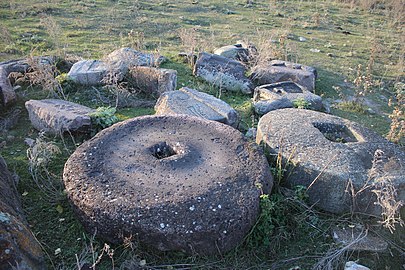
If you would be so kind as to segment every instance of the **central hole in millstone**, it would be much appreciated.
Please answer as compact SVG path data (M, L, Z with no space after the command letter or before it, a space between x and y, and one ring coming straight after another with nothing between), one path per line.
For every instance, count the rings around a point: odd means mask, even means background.
M353 142L358 142L358 141L351 131L345 125L341 125L332 123L316 122L317 123L313 123L314 127L318 129L323 135L325 138L331 141L336 142L342 143Z
M167 158L174 155L178 154L173 148L171 145L166 142L160 142L160 143L153 145L150 149L152 153L152 155L158 159L162 159Z

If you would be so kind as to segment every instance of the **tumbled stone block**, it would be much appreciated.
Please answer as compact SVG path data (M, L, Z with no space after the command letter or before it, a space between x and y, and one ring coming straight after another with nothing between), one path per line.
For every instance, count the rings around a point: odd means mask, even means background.
M99 85L103 84L103 80L106 75L110 69L106 63L98 60L83 60L75 63L71 68L68 74L69 77L76 83L84 85Z
M159 97L163 93L168 91L172 91L176 90L177 82L177 71L170 69L165 69L149 67L137 66L138 67L133 67L130 71L131 78L129 79L131 87L135 88L137 90L152 96L155 97Z
M227 124L234 127L238 127L239 119L237 112L229 105L225 102L210 95L187 87L183 87L177 91L166 92L161 95L155 106L156 115L175 114L184 114L203 118Z
M247 94L252 93L253 85L251 81L245 75L246 69L244 65L237 61L221 56L207 53L203 52L199 56L194 68L194 75L198 76L210 83L225 90L241 92Z
M273 83L287 81L292 81L306 88L309 92L314 92L315 88L315 82L317 75L316 69L312 67L280 60L275 60L265 64L259 65L253 68L251 77L254 82L258 85L272 84Z
M94 111L94 110L85 106L63 100L51 99L46 99L44 100L30 100L25 103L25 106L28 111L30 120L33 126L38 130L53 134L60 134L66 132L90 132L91 120L88 114Z
M293 82L284 82L265 85L260 86L255 88L253 100L254 105L256 113L260 115L263 115L270 111L285 108L293 108L297 102L305 103L304 104L309 107L307 109L320 110L324 109L323 108L322 98L321 97L310 92L303 87Z

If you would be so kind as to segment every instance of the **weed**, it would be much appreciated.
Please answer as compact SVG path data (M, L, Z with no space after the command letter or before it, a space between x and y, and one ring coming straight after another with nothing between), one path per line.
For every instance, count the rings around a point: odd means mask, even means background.
M396 104L392 112L389 116L391 120L390 130L387 136L389 140L399 144L405 144L404 138L405 136L405 83L397 83L394 88L396 91ZM390 100L389 103L390 106L394 106L392 100Z
M297 99L293 101L293 105L295 108L302 109L311 109L311 103L307 101L303 98L298 98L300 99Z
M367 236L368 232L369 231L365 230L360 233L356 238L342 247L333 247L315 264L312 268L312 270L332 270L339 269L340 265L342 265L347 256L347 252L351 249L350 248L358 243L362 240Z
M64 36L63 31L61 27L58 23L52 16L48 15L43 15L41 19L40 20L41 25L44 27L47 33L50 38L53 45L56 50L58 56L63 56L63 43L64 39L63 34Z
M140 50L141 51L145 49L145 36L144 32L136 31L133 30L135 29L131 29L129 33L128 31L127 38L129 42L129 44L128 45L136 50Z
M51 173L48 168L50 162L54 160L61 152L58 146L53 142L49 142L44 134L45 133L40 133L33 143L32 141L30 146L27 150L27 156L29 163L29 170L33 180L39 189L43 191L50 201L54 202L58 201L62 197L63 189L61 184Z
M351 180L348 183L346 190L352 198L353 209L352 210L352 216L357 206L357 200L362 193L369 192L375 194L377 201L374 203L381 208L381 219L379 222L392 233L395 229L397 224L400 226L404 226L405 224L400 215L400 211L404 202L397 199L397 191L390 178L386 174L386 166L389 166L390 160L382 150L377 149L374 154L372 163L372 167L369 172L368 178L364 185L357 190L356 191Z
M336 107L340 109L345 111L358 113L365 114L367 111L367 107L361 103L355 100L347 100L337 104Z
M56 79L56 80L63 90L63 92L67 94L73 92L77 89L77 84L69 77L67 73L62 73L54 78Z
M59 81L55 78L58 72L55 64L52 59L48 59L35 57L32 56L27 59L27 62L30 67L31 72L27 73L27 75L32 85L40 85L43 89L45 91L54 96L57 96L66 99L63 89Z
M89 116L91 117L92 125L93 130L96 132L108 127L119 121L117 117L115 116L116 110L116 108L112 107L98 107L95 112L90 113Z

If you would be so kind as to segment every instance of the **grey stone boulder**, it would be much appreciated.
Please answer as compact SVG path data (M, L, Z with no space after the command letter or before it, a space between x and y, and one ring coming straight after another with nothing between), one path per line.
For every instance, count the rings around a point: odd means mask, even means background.
M1 108L4 108L16 102L16 94L8 78L8 74L9 74L6 69L2 66L0 66L0 92Z
M277 83L264 85L255 88L254 93L253 102L256 113L260 115L263 115L270 111L285 108L291 108L295 107L294 102L301 101L305 102L309 107L308 109L318 110L322 110L323 106L322 99L321 97L312 93L305 88L291 81Z
M239 117L237 112L229 105L225 102L213 96L187 87L183 87L177 91L172 91L163 93L158 100L155 106L156 115L175 114L183 114L195 116L210 120L217 121L237 128L239 121Z
M343 213L352 211L377 215L381 214L381 210L373 190L381 190L385 187L393 187L397 193L396 200L405 202L405 154L398 146L388 141L379 135L353 122L334 116L314 111L288 108L269 112L260 119L257 132L256 143L266 143L271 153L282 155L284 163L289 160L289 164L283 164L288 167L286 185L291 186L302 185L307 187L310 203L316 204L320 208L333 213Z
M166 116L143 116L118 123L100 132L94 137L77 148L65 164L63 177L68 197L76 213L86 229L92 232L96 230L98 236L113 242L121 242L125 237L134 236L147 245L163 251L172 250L203 255L225 252L237 246L244 238L255 223L259 213L259 197L262 192L270 192L272 185L272 178L266 158L255 143L247 141L239 131L227 125L187 115L170 115Z
M137 66L132 68L131 67L129 80L132 88L135 88L136 91L140 91L154 97L159 97L163 93L168 91L172 91L176 90L177 82L177 70L156 68L152 67Z
M104 84L103 80L108 73L111 69L107 63L97 60L83 60L77 62L73 65L68 73L69 78L76 83L84 85L99 85Z
M63 100L55 99L46 99L42 100L30 100L25 103L25 106L28 111L30 120L32 124L37 130L44 131L51 134L60 134L66 132L77 133L75 132L85 133L90 131L91 125L91 120L88 114L94 111L94 110L85 106Z
M121 48L114 51L109 54L104 60L111 69L118 73L121 79L127 74L130 68L137 66L142 66L157 67L166 59L162 56L153 54L144 53L131 48L125 47L126 48Z
M9 171L3 158L0 155L0 270L18 269L27 270L41 270L46 269L46 267L43 253L40 245L34 237L24 216L19 195L13 177Z
M317 72L315 68L303 65L285 61L277 60L273 60L267 64L263 64L253 67L251 77L256 85L261 85L270 84L278 82L288 81L292 81L306 88L309 92L314 92L315 88L315 83L317 76Z
M251 81L245 75L246 69L244 65L237 61L221 56L207 53L203 52L199 56L194 68L194 75L195 75L216 86L229 91L241 92L247 94L252 94L253 85Z

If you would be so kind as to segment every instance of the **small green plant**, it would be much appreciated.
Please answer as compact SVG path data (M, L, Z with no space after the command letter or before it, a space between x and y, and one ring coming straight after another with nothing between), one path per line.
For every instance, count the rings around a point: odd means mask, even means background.
M98 107L95 112L90 113L89 115L91 118L93 128L96 132L108 127L119 121L119 119L115 116L116 110L116 108L112 107Z
M246 239L246 243L250 248L254 248L261 247L268 248L271 243L271 237L273 233L276 226L282 222L278 218L284 219L281 217L277 217L275 213L277 210L277 204L280 199L279 197L274 195L262 194L260 197L260 214L258 220L249 234Z
M76 83L69 77L67 73L62 73L54 78L56 79L56 80L62 88L64 92L65 93L69 93L75 90L76 88Z
M352 112L357 113L365 114L367 111L367 107L361 102L359 102L355 100L351 100L349 101L344 101L336 105L336 107L344 111Z
M299 98L293 101L293 103L294 107L300 109L311 109L311 103L306 100L303 98Z

